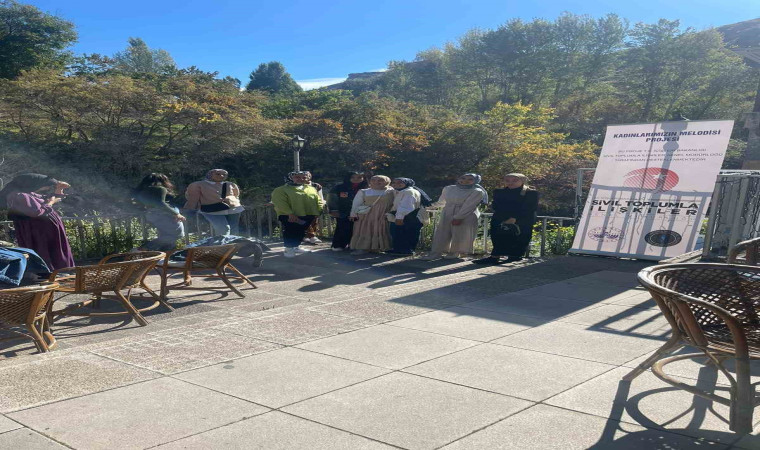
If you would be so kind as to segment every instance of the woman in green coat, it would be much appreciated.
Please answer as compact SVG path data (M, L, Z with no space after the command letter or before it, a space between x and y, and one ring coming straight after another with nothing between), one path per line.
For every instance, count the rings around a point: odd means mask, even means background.
M307 229L314 219L322 213L323 203L318 192L313 186L305 184L308 180L307 172L292 172L288 175L286 184L275 189L270 196L279 220L282 224L282 231L285 249L284 256L290 258L294 257L298 254L310 251L300 247Z

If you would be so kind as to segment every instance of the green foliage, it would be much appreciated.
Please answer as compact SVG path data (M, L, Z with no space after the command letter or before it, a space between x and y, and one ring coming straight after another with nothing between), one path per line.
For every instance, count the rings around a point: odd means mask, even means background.
M76 41L77 37L73 24L60 18L45 13L33 6L21 4L13 0L0 0L0 78L12 79L25 70L40 66L51 67L62 67L70 56L64 49Z
M169 74L176 70L176 65L173 59L167 51L160 49L150 49L142 39L130 37L128 41L129 45L126 50L116 53L113 57L113 65L115 69L124 74Z
M274 61L267 63L261 63L250 75L250 80L245 89L249 91L259 90L271 93L294 94L302 91L301 87L296 83L280 62Z
M0 0L0 14L17 14L58 25L59 34L37 32L36 48L26 51L37 59L21 58L13 79L0 80L0 138L4 139L6 163L0 167L0 177L8 178L30 166L71 182L84 199L81 210L117 211L129 208L129 190L146 172L167 172L181 192L189 182L199 179L210 167L225 167L242 189L245 202L261 202L292 168L291 133L307 138L301 164L328 188L350 169L413 178L433 195L463 172L482 172L486 188L497 188L505 172L524 172L541 194L541 214L570 215L573 206L576 168L594 164L606 124L667 119L680 114L692 119L735 118L748 107L757 79L747 75L749 69L727 49L716 31L681 30L678 22L662 21L632 26L614 14L598 18L565 14L555 20L511 21L494 30L473 30L443 48L422 51L413 62L393 61L387 72L342 83L347 90L319 90L303 92L279 61L262 64L252 72L244 92L240 80L193 68L178 69L167 52L149 48L142 39L130 38L129 47L111 58L96 54L77 56L64 71L50 65L63 59L65 46L75 38L70 24L8 0ZM725 167L739 167L742 158L743 140L731 142ZM0 24L0 57L7 44Z

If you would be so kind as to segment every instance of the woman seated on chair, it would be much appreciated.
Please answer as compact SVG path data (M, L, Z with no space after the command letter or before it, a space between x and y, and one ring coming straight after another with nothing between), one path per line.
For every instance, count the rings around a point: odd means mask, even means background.
M134 199L144 206L147 210L146 215L146 220L157 229L158 237L144 244L142 248L148 250L168 251L175 248L178 240L184 237L184 225L185 217L180 214L179 209L171 204L174 199L174 186L166 175L159 173L152 173L144 177L134 192Z
M17 176L0 191L0 208L8 209L8 216L13 222L18 246L34 250L45 262L51 271L74 266L74 260L63 222L60 216L53 207L66 195L63 190L71 186L69 184L44 175L32 173L26 173Z

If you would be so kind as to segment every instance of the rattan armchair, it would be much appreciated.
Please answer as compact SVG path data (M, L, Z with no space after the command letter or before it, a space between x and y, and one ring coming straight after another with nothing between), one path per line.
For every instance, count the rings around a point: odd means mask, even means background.
M170 311L174 309L145 284L145 278L149 271L155 267L158 262L165 258L165 253L156 251L146 251L112 255L106 257L96 265L82 266L57 270L51 274L50 280L59 282L60 287L57 291L69 294L91 294L93 298L66 307L57 311L50 310L51 317L63 315L78 316L112 316L129 314L142 326L149 324L141 313L163 305ZM97 305L105 292L113 292L125 311L111 312L82 312L78 310L84 306ZM131 302L132 289L139 288L144 290L155 300L151 305L138 309ZM121 292L126 290L126 296Z
M176 252L168 254L162 265L155 266L161 275L161 296L165 301L169 292L168 279L172 273L182 273L184 277L184 283L187 287L192 285L192 273L205 272L202 276L220 278L228 288L241 298L245 296L231 283L230 278L242 280L255 289L256 285L230 263L239 248L237 244L227 244L225 245L192 247L180 251L185 252L185 261L171 261L171 256ZM235 275L227 275L227 270L233 271ZM213 270L216 274L207 274Z
M653 374L667 383L695 394L730 407L729 429L738 433L748 433L752 431L753 409L760 404L760 396L755 392L756 384L751 383L750 360L760 360L760 267L722 264L672 264L651 267L639 272L639 282L649 290L671 327L673 335L668 342L623 379L629 381L651 367ZM663 372L666 364L703 355L726 376L730 383L730 399L697 388L670 377ZM699 352L673 356L669 355L684 347L691 347ZM731 373L723 364L728 359L735 359L735 374Z
M739 243L729 250L727 262L733 264L760 265L760 237L752 239L748 240ZM744 254L744 258L740 257Z
M60 286L56 283L43 283L38 285L0 290L0 328L20 336L33 340L39 352L46 352L54 349L58 345L50 329L47 313L48 309L51 305L51 300L55 291ZM14 336L3 340L15 339Z

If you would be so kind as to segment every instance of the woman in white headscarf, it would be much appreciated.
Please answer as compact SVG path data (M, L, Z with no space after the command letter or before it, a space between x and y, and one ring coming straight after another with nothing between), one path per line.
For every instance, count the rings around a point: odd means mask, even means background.
M459 177L456 185L445 186L439 199L434 206L441 208L439 219L436 227L432 245L432 251L425 259L432 260L440 258L443 254L448 259L456 259L463 255L472 254L474 250L474 241L476 237L480 213L478 207L482 204L488 204L488 196L486 190L479 184L482 176L472 173L468 173Z

